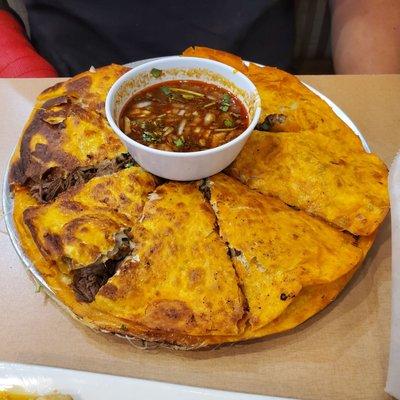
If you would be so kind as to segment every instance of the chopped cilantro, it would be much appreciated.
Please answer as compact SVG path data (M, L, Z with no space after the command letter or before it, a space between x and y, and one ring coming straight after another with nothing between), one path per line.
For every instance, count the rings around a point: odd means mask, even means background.
M175 146L178 147L182 147L185 143L185 141L183 137L180 137L175 140L174 141Z
M150 72L151 75L155 78L159 78L161 76L162 72L162 71L156 68L153 68Z
M230 119L225 119L224 122L224 126L228 128L232 128L234 126L234 122Z
M142 133L142 137L143 141L148 142L157 142L159 139L159 137L153 133L151 132L145 131Z
M226 112L228 111L231 104L231 97L226 93L225 93L222 98L222 100L220 106L220 110L224 112Z
M164 95L169 96L171 93L171 91L169 87L165 86L161 87L160 89Z

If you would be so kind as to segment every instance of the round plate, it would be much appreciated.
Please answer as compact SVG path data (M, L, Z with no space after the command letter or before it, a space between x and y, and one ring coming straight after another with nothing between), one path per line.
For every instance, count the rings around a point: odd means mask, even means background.
M12 243L16 251L27 271L44 290L59 306L75 318L80 319L77 315L72 312L67 306L58 299L52 289L46 282L35 266L25 253L19 240L17 231L14 224L13 215L13 197L12 199L9 183L9 178L11 159L12 155L11 155L4 175L3 194L2 201L5 224ZM303 82L303 84L327 103L335 113L360 139L364 148L367 152L371 152L367 142L362 134L345 112L332 101L313 87ZM153 59L141 60L126 65L130 67L134 67L158 58L153 58ZM14 150L12 154L16 151Z

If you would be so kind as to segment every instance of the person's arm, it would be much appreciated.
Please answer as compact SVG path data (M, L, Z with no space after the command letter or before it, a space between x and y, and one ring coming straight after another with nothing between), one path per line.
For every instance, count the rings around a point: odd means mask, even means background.
M37 53L30 43L21 24L13 14L4 0L0 0L0 77L54 77L58 75L53 67L42 57Z
M335 72L339 74L368 74L391 73L400 73L400 0L332 0L331 4L332 16L332 47Z

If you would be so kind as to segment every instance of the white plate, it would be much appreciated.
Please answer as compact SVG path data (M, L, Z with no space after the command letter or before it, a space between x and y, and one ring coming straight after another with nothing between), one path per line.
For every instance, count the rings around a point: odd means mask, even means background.
M51 288L29 258L25 253L19 240L17 231L12 217L13 213L13 199L11 196L9 184L9 177L11 160L12 154L10 160L6 169L4 179L2 203L3 202L4 221L12 243L17 253L21 259L28 272L32 275L37 283L42 286L48 295L63 309L73 317L79 319L75 314L58 299ZM348 116L332 101L314 88L304 83L308 88L324 100L329 105L339 118L340 118L349 126L360 139L364 148L367 152L371 151L365 139L362 134ZM150 59L146 60L142 60L126 65L131 67L139 65L154 59Z
M20 387L29 392L40 394L48 394L55 391L62 394L70 394L74 400L173 400L180 399L193 400L285 400L280 397L273 397L215 390L137 379L64 369L22 364L0 363L0 390L8 389L14 387Z
M181 399L188 400L230 400L258 399L281 400L282 398L221 391L129 378L63 369L29 365L0 363L0 389L18 385L26 390L44 394L56 390L73 396L75 400L128 400L132 399L161 400ZM71 314L73 313L59 301L31 261L25 254L19 241L12 217L13 200L10 194L10 189L8 184L9 164L5 174L3 190L3 206L5 223L13 245L27 270L33 275L37 282L43 286L50 297L66 311ZM360 139L366 151L370 152L369 146L361 133L348 116L331 100L309 85L304 84L326 102L332 109L354 132ZM131 66L139 65L150 60L143 60L127 65Z

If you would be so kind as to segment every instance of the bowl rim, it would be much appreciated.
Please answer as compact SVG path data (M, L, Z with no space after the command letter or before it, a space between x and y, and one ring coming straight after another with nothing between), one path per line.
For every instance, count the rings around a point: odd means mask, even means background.
M150 61L133 68L124 74L114 82L107 95L105 105L105 111L108 122L113 130L121 139L142 150L146 151L151 154L165 157L184 158L195 156L204 156L218 153L228 149L247 137L254 129L259 119L261 112L261 100L257 89L251 80L245 74L226 64L216 61L198 57L188 57L187 56L171 56L160 59ZM191 60L204 64L199 66L206 69L207 65L217 65L224 69L234 71L235 76L238 76L249 84L255 97L255 109L253 117L248 126L240 135L228 142L214 148L190 152L177 152L152 148L138 142L131 138L123 132L113 118L111 111L116 92L125 81L129 79L130 75L134 75L157 65L164 61L179 61L182 60ZM142 90L147 87L151 87L145 85ZM181 68L184 69L191 69L189 68ZM229 79L224 76L225 79Z

